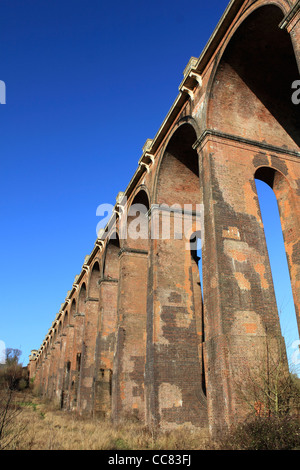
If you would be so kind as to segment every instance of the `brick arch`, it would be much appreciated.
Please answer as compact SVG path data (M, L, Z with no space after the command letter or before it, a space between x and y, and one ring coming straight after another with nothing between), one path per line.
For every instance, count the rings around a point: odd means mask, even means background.
M170 137L160 158L158 165L154 186L153 201L157 204L165 203L170 205L179 203L181 204L194 202L194 197L196 193L200 191L198 159L197 152L192 148L197 139L197 134L193 125L189 122L183 121L176 128Z
M69 314L68 310L67 309L64 313L63 320L63 331L65 330L70 321Z
M52 329L50 335L49 333L48 341L50 349L51 349L51 348L53 341L53 331Z
M284 16L284 6L282 2L259 2L247 10L235 26L234 30L227 39L220 56L211 85L208 102L207 117L207 127L223 134L234 135L260 142L267 142L273 145L295 151L299 149L300 141L298 129L297 107L291 102L291 84L298 75L298 67L292 42L288 33L278 27ZM241 127L243 131L243 136L239 136Z
M119 263L118 256L120 249L120 241L119 236L116 230L112 232L107 241L103 258L103 265L102 270L103 276L112 279L119 279Z
M100 278L101 272L101 264L100 260L97 259L93 264L90 270L90 276L89 274L87 293L88 291L88 297L97 298L99 297L99 287L98 282Z
M142 183L143 184L138 185L133 192L131 196L131 201L133 201L136 196L137 196L139 192L143 191L146 195L148 200L149 205L151 205L151 199L150 190L146 184Z
M232 38L247 17L260 7L270 5L274 5L281 9L283 15L285 16L288 12L290 8L287 0L276 0L272 1L264 0L254 0L250 6L246 6L240 14L239 18L235 22L232 27L230 31L224 39L224 41L217 52L213 65L212 73L210 75L207 88L207 94L208 96L207 103L209 103L212 97L212 87L215 80L216 73L224 52L229 44ZM207 105L204 111L204 119L207 125Z
M144 250L148 250L149 234L149 214L150 204L148 192L144 186L140 186L135 193L127 210L126 229L126 235L123 248L131 248Z
M76 309L77 303L75 298L73 298L71 303L70 312L70 319L71 321L72 316L76 313ZM70 321L68 322L70 323Z
M166 149L175 134L181 126L186 125L190 125L194 130L196 135L196 139L198 139L201 135L201 128L202 130L201 124L198 119L194 118L193 116L189 114L185 114L185 115L178 118L174 123L169 133L164 140L164 142L160 151L160 155L159 160L161 160Z
M83 282L80 287L78 297L77 307L77 311L78 313L82 313L84 310L84 306L87 294L86 282Z
M190 116L185 116L185 117L177 121L173 127L172 131L166 140L162 149L161 149L155 174L154 179L153 185L152 194L150 199L153 204L158 204L165 201L160 201L159 185L168 151L176 146L176 140L180 140L180 136L184 136L185 134L190 133L189 145L190 151L193 151L195 158L198 162L197 153L192 148L193 145L197 140L200 136L199 126L196 120ZM168 180L172 181L171 176Z
M54 345L57 338L58 330L57 325L55 325L55 327L53 329L53 335L52 344Z

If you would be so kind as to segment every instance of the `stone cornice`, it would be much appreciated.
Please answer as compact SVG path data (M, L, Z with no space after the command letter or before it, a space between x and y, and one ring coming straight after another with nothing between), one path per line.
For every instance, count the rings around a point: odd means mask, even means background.
M288 27L294 19L299 12L300 10L300 0L298 0L295 5L291 8L290 12L287 14L279 25L280 29L287 29Z
M178 214L180 216L184 216L182 215L195 217L201 214L201 212L200 211L190 210L183 206L184 207L178 206L177 208L176 204L169 206L166 204L153 204L149 210L148 213L149 218L155 211L162 212L170 213L174 214Z
M97 281L97 283L100 287L101 283L105 282L112 283L118 283L118 279L114 278L103 277L101 278Z
M148 251L146 250L139 249L135 249L127 247L128 248L121 248L118 254L119 258L122 254L133 254L144 255L148 255Z
M210 136L219 138L231 141L236 142L250 146L257 147L261 149L266 151L280 153L285 155L289 155L295 157L300 157L300 150L299 152L291 150L276 146L263 142L256 141L251 139L245 138L238 136L225 133L211 129L206 129L202 134L198 140L194 143L193 148L196 149L204 142L206 138Z

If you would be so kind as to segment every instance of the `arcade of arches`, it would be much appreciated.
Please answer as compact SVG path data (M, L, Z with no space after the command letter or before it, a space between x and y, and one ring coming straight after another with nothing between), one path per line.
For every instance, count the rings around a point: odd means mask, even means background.
M245 406L239 398L237 386L246 367L256 370L258 357L263 356L267 343L275 358L280 355L283 344L268 253L255 182L257 178L271 186L277 198L298 326L300 321L300 106L292 102L292 84L299 78L300 56L300 0L232 0L200 58L192 57L187 65L177 98L155 137L146 141L137 169L126 190L118 195L113 216L99 235L92 252L86 259L40 348L32 351L29 363L30 376L40 394L58 402L62 408L82 414L109 416L115 421L132 414L147 424L154 424L164 429L171 429L183 424L193 427L208 428L213 435L245 416ZM201 239L201 273L198 268L197 239ZM181 208L187 208L188 222L184 231ZM202 215L200 227L197 217L200 208ZM161 230L167 220L168 231Z

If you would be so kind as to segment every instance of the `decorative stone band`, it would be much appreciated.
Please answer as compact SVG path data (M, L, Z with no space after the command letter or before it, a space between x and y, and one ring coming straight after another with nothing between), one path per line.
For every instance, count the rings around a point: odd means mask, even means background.
M104 277L100 278L97 282L97 283L100 287L101 283L106 282L118 283L118 279L115 278Z
M193 145L193 148L196 149L201 146L201 145L207 137L211 136L232 141L238 142L244 144L261 148L261 149L298 157L300 157L300 152L280 147L275 146L264 142L261 142L246 138L213 130L211 129L206 129L201 135Z
M300 10L300 0L298 0L295 5L291 8L290 12L287 14L279 25L280 29L286 29L296 16L297 14Z
M97 298L91 297L87 297L85 301L86 302L97 302L100 300Z
M147 214L149 216L156 211L163 212L174 213L180 215L182 215L184 209L184 215L194 217L201 215L201 211L189 210L184 207L176 207L176 205L169 206L166 204L153 204L149 210ZM201 203L197 205L201 206Z
M121 248L118 254L119 258L122 254L127 253L143 255L148 255L148 251L146 250L139 249L127 248Z

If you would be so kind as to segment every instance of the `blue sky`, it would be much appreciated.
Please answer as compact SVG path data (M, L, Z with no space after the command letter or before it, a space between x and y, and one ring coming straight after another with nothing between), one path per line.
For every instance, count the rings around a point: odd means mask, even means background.
M83 263L84 257L92 251L96 237L96 227L99 220L96 216L97 206L104 203L114 204L118 191L124 191L136 169L146 139L154 137L177 95L183 71L191 56L200 55L228 3L228 0L190 1L185 4L178 0L126 1L105 2L100 0L0 0L0 79L6 83L6 105L0 105L1 140L0 207L2 229L1 257L0 338L8 347L21 348L23 364L27 364L30 350L39 347Z
M274 192L266 183L256 180L256 185L264 227L274 286L282 334L284 336L290 365L290 370L296 373L300 376L300 355L297 348L299 345L299 337L294 304L284 243L277 202ZM297 345L293 342L298 342Z

